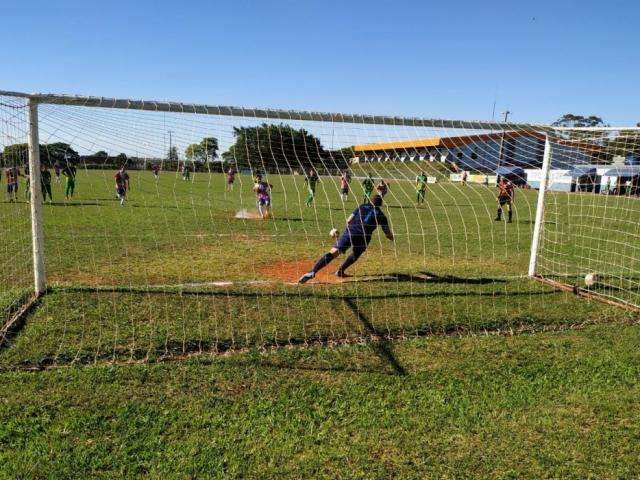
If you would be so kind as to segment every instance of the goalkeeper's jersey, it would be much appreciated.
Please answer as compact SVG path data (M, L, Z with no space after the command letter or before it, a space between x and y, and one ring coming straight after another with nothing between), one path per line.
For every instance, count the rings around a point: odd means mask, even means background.
M388 220L380 208L368 203L366 203L359 206L353 213L353 217L351 221L347 226L347 230L352 237L358 236L362 236L369 239L378 226L386 230L388 226Z

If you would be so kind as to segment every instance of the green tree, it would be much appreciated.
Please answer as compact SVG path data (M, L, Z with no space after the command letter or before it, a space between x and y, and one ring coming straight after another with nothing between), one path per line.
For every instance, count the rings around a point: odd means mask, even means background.
M201 142L188 145L185 151L185 156L187 160L205 163L213 160L217 158L218 144L218 140L214 137L206 137L201 140Z
M265 123L255 127L234 127L235 143L222 156L224 160L240 168L249 168L253 170L270 170L274 171L305 170L311 166L319 169L331 162L328 153L324 149L319 139L304 129L297 129L287 124L271 125Z
M578 115L569 113L564 115L554 122L553 121L552 126L565 127L570 127L574 128L579 127L606 127L609 125L604 122L602 118L594 115L586 116Z
M187 160L192 161L203 161L204 155L204 151L201 145L197 143L195 143L187 146L185 150L185 156Z
M178 151L176 146L173 146L169 149L168 154L168 160L171 161L177 161L179 160Z

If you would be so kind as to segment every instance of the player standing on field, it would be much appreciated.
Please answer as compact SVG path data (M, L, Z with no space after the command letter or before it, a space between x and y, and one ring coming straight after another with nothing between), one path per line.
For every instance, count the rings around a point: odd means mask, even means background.
M335 273L339 277L346 277L345 270L355 263L366 250L376 228L380 226L388 239L393 242L394 238L387 219L380 208L383 202L383 198L376 194L370 202L366 202L359 206L348 218L346 228L331 250L317 260L311 271L305 274L299 279L298 283L303 284L314 278L316 274L340 254L352 249L351 253Z
M424 172L420 172L420 173L416 178L416 187L417 203L425 203L425 197L427 186L427 176Z
M364 193L364 203L369 202L371 198L374 188L374 182L369 173L362 182L362 185Z
M309 170L309 174L305 178L305 182L307 186L308 191L308 195L305 202L306 207L310 207L312 205L315 195L316 186L319 179L317 172L313 168Z
M7 186L7 196L9 201L13 202L17 201L18 183L18 169L15 167L10 167L5 169L5 173Z
M190 170L186 163L186 161L183 165L182 170L183 181L188 181L190 178Z
M234 186L236 171L234 167L230 167L227 173L226 191L232 191Z
M351 177L348 171L343 171L341 175L340 186L340 190L341 196L343 201L347 201L350 187Z
M156 180L159 178L159 165L157 164L153 164L151 167L152 172Z
M257 196L257 206L260 213L262 219L264 220L270 217L271 215L270 209L271 205L271 201L270 196L272 188L272 185L262 180L262 175L257 173L255 180L254 188L253 189Z
M57 161L56 161L53 166L56 178L56 183L59 183L60 181L60 177L62 168L61 167L59 162Z
M503 177L502 177L498 185L499 190L498 195L498 203L497 216L494 221L501 221L502 210L504 205L507 205L508 217L508 223L512 223L512 204L514 196L514 186L512 182Z
M51 173L43 162L41 165L41 175L40 179L41 181L42 201L45 202L48 194L49 199L49 203L52 203Z
M72 198L74 194L75 189L76 171L77 173L76 167L69 163L62 169L62 175L66 176L65 193L65 198L68 200Z
M385 179L381 179L379 184L376 186L376 190L377 194L383 198L385 197L389 190L389 185L383 180Z
M129 177L123 165L120 170L115 174L115 183L116 193L120 201L120 205L123 206L126 198L128 187Z

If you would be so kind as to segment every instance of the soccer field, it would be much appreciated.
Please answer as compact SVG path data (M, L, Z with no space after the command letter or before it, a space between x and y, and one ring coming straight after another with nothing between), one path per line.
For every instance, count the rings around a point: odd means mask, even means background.
M461 186L445 182L430 185L425 205L415 206L411 174L386 168L379 175L394 179L384 209L398 238L392 244L378 233L346 282L333 279L334 264L309 285L296 286L295 279L332 245L328 230L341 227L363 195L357 180L348 202L340 201L336 178L322 177L313 208L304 208L306 191L301 177L272 175L274 220L235 219L236 212L256 209L251 177L240 175L233 192L225 193L223 175L195 174L192 183L165 171L157 183L150 172L131 172L131 193L124 208L115 199L112 171L79 171L75 199L62 201L62 185L54 185L54 205L45 205L46 263L49 291L0 353L0 391L9 392L0 403L0 462L7 477L165 477L179 471L195 477L327 478L556 477L627 477L637 471L638 393L637 314L556 290L526 278L537 192L517 191L514 223L495 222L495 190L479 185ZM32 282L27 203L0 203L3 232L5 261L12 273L3 275L2 309L9 315ZM554 195L553 229L567 224L580 196ZM574 252L578 261L588 239L563 253ZM602 197L603 209L620 204L621 200Z
M517 192L514 223L495 222L495 190L480 185L463 187L446 182L430 185L426 204L415 206L413 183L400 177L392 182L385 209L397 238L393 244L378 233L362 259L351 269L353 276L341 282L332 275L340 259L309 285L297 286L295 282L333 242L328 233L332 227L340 228L363 196L357 180L347 203L338 197L337 178L323 177L313 207L306 208L303 178L272 175L274 220L236 219L236 212L256 210L251 177L240 175L234 191L225 193L223 175L196 174L191 182L172 172L163 172L157 182L150 172L132 172L129 201L121 208L113 190L113 172L89 170L78 174L77 195L69 203L62 200L61 184L54 192L55 204L45 205L46 267L50 292L0 359L1 365L41 365L151 359L250 347L352 341L380 336L398 338L426 335L509 330L533 330L630 318L631 313L557 291L526 278L536 191ZM3 277L10 285L30 285L27 204L2 203L2 216L22 215L11 235L24 240L13 244L23 278Z

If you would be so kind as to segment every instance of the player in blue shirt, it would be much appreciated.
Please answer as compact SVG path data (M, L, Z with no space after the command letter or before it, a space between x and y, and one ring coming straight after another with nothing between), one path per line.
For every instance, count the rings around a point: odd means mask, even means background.
M386 217L380 208L383 202L381 195L374 195L370 202L362 203L349 217L346 228L330 251L318 259L310 272L306 273L299 279L298 283L303 284L314 278L317 273L340 254L345 252L351 248L352 252L345 260L336 272L336 276L345 277L345 270L357 261L366 250L376 228L380 226L388 239L393 241L394 237Z

